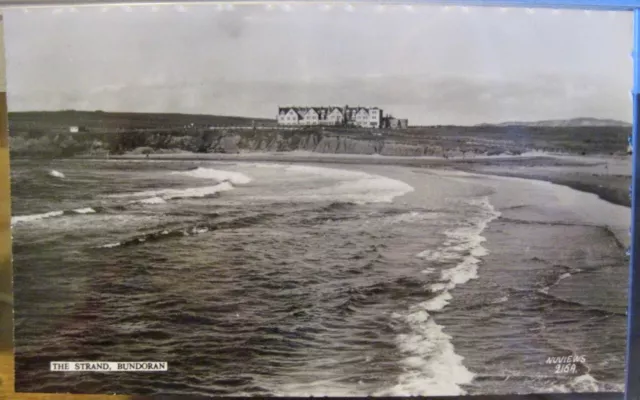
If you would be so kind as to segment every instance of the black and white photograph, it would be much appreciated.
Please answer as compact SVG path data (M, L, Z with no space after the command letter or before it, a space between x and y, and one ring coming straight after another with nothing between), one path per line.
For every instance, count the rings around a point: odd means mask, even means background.
M16 392L214 396L435 396L550 393L623 392L624 386L630 224L632 13L397 4L216 4L50 7L7 10L4 15L11 168Z

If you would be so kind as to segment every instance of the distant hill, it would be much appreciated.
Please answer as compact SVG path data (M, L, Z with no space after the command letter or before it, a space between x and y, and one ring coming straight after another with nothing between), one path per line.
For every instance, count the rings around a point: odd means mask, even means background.
M539 127L606 127L631 127L632 124L622 121L609 119L587 118L573 118L575 119L548 120L524 122L520 121L514 121L492 124L487 123L478 125L476 126L516 126Z

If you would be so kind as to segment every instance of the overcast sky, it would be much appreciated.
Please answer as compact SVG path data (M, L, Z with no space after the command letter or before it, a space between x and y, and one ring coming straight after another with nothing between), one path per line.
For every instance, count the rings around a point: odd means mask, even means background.
M322 11L318 5L297 5L288 11L278 8L267 10L263 5L236 6L234 10L219 10L216 5L194 5L181 12L173 6L159 6L156 11L147 6L126 11L120 8L83 8L56 12L52 9L5 11L5 29L9 107L11 111L71 109L117 111L200 113L274 118L278 105L314 105L339 104L379 106L398 117L408 117L410 124L469 124L515 120L533 120L580 117L610 118L631 121L629 93L632 83L632 13L623 13L537 10L532 14L523 9L469 9L417 6L411 11L400 6L380 12L375 5L356 5L351 11L342 6Z

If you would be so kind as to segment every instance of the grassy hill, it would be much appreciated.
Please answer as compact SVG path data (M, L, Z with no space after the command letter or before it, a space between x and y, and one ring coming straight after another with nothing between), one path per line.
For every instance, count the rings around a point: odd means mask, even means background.
M623 127L632 127L630 123L622 121L610 119L586 118L575 118L571 119L555 120L531 121L524 122L522 121L517 121L504 122L497 124L481 124L478 126L520 126L543 127Z
M273 125L275 121L264 119L254 119L245 117L180 114L134 113L123 113L113 112L64 110L66 111L9 112L10 129L17 131L24 130L68 131L69 126L81 126L92 132L111 131L125 129L172 129L183 128L191 124L196 127L221 126L251 126L253 122L263 125Z

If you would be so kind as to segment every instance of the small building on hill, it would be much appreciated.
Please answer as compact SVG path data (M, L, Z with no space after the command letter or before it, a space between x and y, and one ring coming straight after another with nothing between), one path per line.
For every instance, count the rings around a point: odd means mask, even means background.
M408 119L399 119L388 115L383 118L383 120L382 124L383 128L392 129L403 129L408 127Z
M69 132L72 133L86 132L88 131L86 127L82 126L70 126L69 128Z

